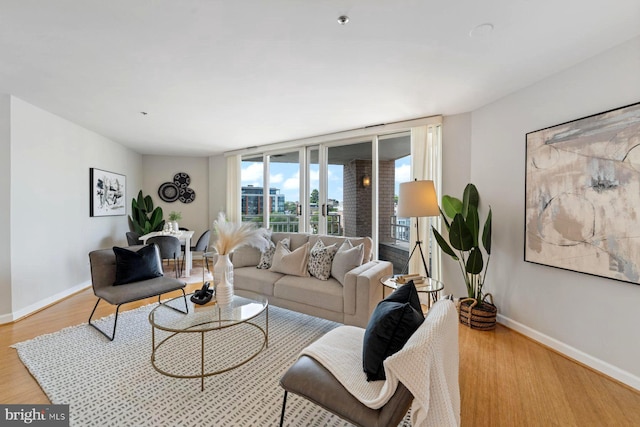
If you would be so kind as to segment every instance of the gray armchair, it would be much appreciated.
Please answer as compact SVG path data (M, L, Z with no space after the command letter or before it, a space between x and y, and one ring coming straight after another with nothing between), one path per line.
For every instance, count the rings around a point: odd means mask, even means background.
M112 341L115 337L119 308L123 304L147 298L157 295L159 303L161 294L181 289L185 302L185 312L188 311L184 289L186 282L163 276L141 281L117 286L112 285L116 279L116 258L113 249L94 250L89 253L93 291L98 299L89 318L88 323ZM113 330L110 336L98 327L91 321L98 305L101 300L117 306L114 321ZM136 251L144 246L134 246L128 249ZM156 252L160 266L160 252L156 245Z
M364 405L344 388L336 378L321 364L311 357L302 355L280 380L280 384L285 391L280 422L281 427L284 421L287 395L289 391L301 396L357 426L368 427L397 426L404 417L411 406L414 397L402 383L398 384L396 391L389 401L380 409L372 409Z

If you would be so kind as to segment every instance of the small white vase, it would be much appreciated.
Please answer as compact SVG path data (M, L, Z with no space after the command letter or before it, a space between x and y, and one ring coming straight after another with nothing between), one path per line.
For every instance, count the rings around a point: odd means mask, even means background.
M220 255L219 253L217 262L214 266L213 273L214 284L216 287L216 300L221 304L228 304L231 300L234 294L233 289L233 265L230 260L228 255Z

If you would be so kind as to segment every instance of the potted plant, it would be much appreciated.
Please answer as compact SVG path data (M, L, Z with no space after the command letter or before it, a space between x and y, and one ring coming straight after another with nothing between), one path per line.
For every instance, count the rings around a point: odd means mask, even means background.
M153 231L161 231L165 223L163 219L163 210L159 207L154 208L153 202L150 196L143 196L142 190L140 190L137 197L132 199L132 207L131 216L129 216L129 223L135 232L142 236Z
M483 291L491 253L492 212L490 207L481 232L478 209L479 201L479 194L475 185L468 183L464 190L462 200L448 195L443 196L440 212L448 232L448 241L432 226L436 241L443 251L457 261L460 267L467 290L467 298L461 299L460 304L460 321L475 329L489 330L495 328L497 309L493 302L492 295Z
M177 232L178 232L179 228L179 225L177 221L181 220L182 219L181 212L171 211L169 214L168 219L169 219L172 231Z

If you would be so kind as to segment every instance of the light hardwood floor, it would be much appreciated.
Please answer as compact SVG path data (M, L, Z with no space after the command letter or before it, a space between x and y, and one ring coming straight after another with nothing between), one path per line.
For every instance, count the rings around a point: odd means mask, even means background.
M517 333L499 325L494 332L473 331L461 325L459 329L460 349L460 379L462 410L462 426L581 426L640 426L640 393L630 389L584 367L540 345ZM20 361L15 351L9 345L86 321L96 299L90 290L85 290L37 313L14 323L0 326L0 403L49 403L48 399ZM101 303L96 316L100 317L114 313L114 307ZM156 300L152 299L125 305L122 309L132 309ZM190 284L187 289L196 289L200 284Z

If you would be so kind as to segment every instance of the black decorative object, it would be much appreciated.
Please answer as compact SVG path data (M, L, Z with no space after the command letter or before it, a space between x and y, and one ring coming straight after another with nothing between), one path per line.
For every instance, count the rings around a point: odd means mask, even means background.
M175 183L171 182L165 182L160 186L158 190L158 194L161 200L165 202L170 202L168 203L175 202L179 197L179 191L180 191L178 187Z
M190 188L181 188L179 192L179 200L183 203L187 204L193 202L195 199L195 191Z
M179 172L173 176L173 182L165 182L159 187L158 192L159 197L165 202L171 203L178 200L183 203L187 204L192 203L195 199L195 191L187 186L192 182L190 177L187 173Z
M173 181L175 185L182 189L187 188L189 185L191 181L189 175L183 172L179 172L174 175Z
M212 298L214 291L213 289L209 289L210 285L210 282L205 282L200 290L195 291L190 300L196 304L203 305L209 302Z

